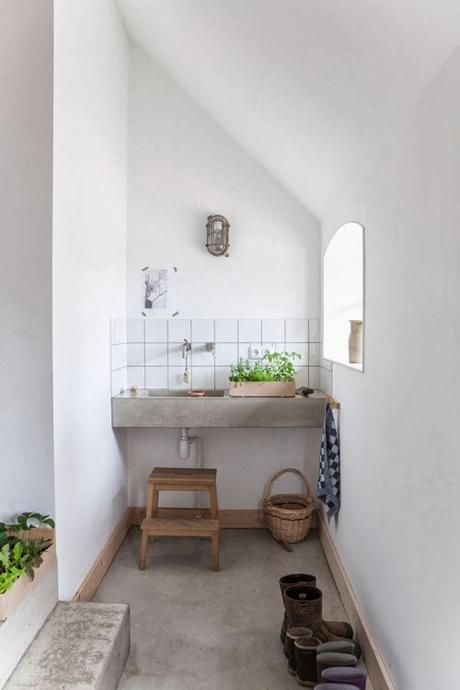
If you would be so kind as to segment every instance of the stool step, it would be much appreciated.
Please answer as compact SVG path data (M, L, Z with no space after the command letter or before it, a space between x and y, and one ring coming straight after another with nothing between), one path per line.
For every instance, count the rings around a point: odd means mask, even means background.
M195 483L213 485L216 481L216 469L186 468L155 467L149 476L148 481L150 483L160 482L163 484L169 483L174 484L197 484Z
M198 536L201 534L205 535L210 533L219 531L219 521L214 519L202 518L194 518L190 519L182 518L157 518L143 519L141 526L142 531L146 531L150 534L159 536L163 535L180 536L192 536L192 533Z

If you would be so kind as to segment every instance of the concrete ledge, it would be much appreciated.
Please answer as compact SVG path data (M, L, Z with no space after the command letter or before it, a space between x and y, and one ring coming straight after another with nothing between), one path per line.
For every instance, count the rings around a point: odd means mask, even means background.
M122 604L80 603L62 603L57 605L21 660L5 687L5 690L77 690L116 690L129 654L130 636L129 606Z
M145 391L137 397L122 395L112 398L112 426L126 428L142 427L153 428L301 428L309 427L320 428L323 424L326 401L324 396L307 398L300 396L293 398L249 398L213 397L196 398L190 397L149 397Z

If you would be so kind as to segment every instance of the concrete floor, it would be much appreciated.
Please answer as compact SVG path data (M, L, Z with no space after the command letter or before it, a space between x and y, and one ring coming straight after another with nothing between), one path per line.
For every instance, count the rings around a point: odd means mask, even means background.
M132 528L94 597L93 601L129 603L131 610L131 655L120 688L124 690L287 690L301 687L288 672L279 637L282 609L278 580L281 575L291 572L307 572L316 574L324 599L324 618L342 620L346 617L315 531L311 532L307 540L295 546L293 553L288 553L276 544L265 530L221 530L221 572L213 573L210 568L211 558L209 540L165 538L150 545L146 571L138 571L139 529Z

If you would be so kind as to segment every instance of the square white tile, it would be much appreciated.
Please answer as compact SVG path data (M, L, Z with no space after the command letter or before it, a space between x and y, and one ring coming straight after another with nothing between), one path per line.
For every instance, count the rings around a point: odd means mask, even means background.
M158 343L163 343L167 342L167 319L150 319L145 321L145 342Z
M145 388L145 371L144 367L128 366L127 369L127 388L133 386L137 386L142 389Z
M236 343L238 338L237 331L237 319L215 319L215 341L218 342Z
M308 386L308 366L297 366L296 369L296 374L295 379L296 387Z
M308 319L287 319L285 323L286 323L286 342L308 342Z
M185 359L183 356L183 344L174 342L170 342L168 346L168 362L169 366L185 366ZM190 352L188 361L189 367L191 364Z
M228 389L230 384L228 379L230 372L230 367L218 366L215 369L215 385L216 389Z
M112 371L127 366L127 345L123 343L124 344L112 345L111 350L111 367Z
M194 341L192 344L192 366L214 366L214 356L212 352L208 352L205 347L206 343L205 342L199 343Z
M331 372L321 367L320 370L320 389L324 392L328 394L332 394L331 377Z
M127 343L144 343L144 320L140 319L127 319Z
M251 342L255 344L260 344L262 339L262 334L261 325L262 323L260 319L240 319L238 322L238 341Z
M191 372L189 368L189 381L184 383L184 368L180 367L170 366L168 369L168 374L169 388L176 389L191 389Z
M262 345L262 349L266 348L272 351L277 352L283 352L286 350L284 342L263 342Z
M144 365L144 344L136 343L128 343L127 348L127 362L128 366Z
M192 367L192 388L197 389L214 389L214 367Z
M309 369L309 384L308 382L309 387L310 387L314 389L319 389L320 387L320 367L318 366L310 366Z
M321 334L320 319L309 319L309 342L321 342Z
M264 342L281 343L285 341L285 323L283 319L263 319L262 322L262 338Z
M168 368L164 366L149 366L151 367L146 367L145 372L146 388L152 388L161 389L168 388Z
M145 364L151 366L167 366L168 362L168 347L166 343L146 343L145 348Z
M191 323L189 319L168 319L168 336L169 342L183 342L185 338L190 341L191 339Z
M193 319L191 327L191 338L192 342L214 342L215 339L214 334L214 320L210 319Z
M111 382L112 396L118 395L127 388L127 368L123 366L123 368L116 371L112 372L111 377Z
M295 365L304 366L308 366L309 360L309 347L308 343L290 342L286 344L286 352L294 352L300 355L300 358L296 358L294 362Z
M241 359L245 360L249 359L249 354L250 348L252 343L248 342L239 342L238 345L238 361ZM258 360L250 360L254 362ZM258 343L254 343L252 344L256 344Z
M126 319L111 319L111 344L127 343L127 323Z
M238 360L238 349L236 343L216 343L216 356L215 363L220 366L225 365L236 364Z
M310 366L319 366L321 362L321 347L320 343L310 343L309 348L309 358L308 362Z

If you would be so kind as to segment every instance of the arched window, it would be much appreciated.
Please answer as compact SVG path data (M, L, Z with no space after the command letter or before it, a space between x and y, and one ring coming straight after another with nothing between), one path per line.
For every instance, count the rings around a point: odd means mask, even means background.
M323 264L323 358L363 371L364 292L364 227L356 222L348 222L340 227L331 239L324 255Z

